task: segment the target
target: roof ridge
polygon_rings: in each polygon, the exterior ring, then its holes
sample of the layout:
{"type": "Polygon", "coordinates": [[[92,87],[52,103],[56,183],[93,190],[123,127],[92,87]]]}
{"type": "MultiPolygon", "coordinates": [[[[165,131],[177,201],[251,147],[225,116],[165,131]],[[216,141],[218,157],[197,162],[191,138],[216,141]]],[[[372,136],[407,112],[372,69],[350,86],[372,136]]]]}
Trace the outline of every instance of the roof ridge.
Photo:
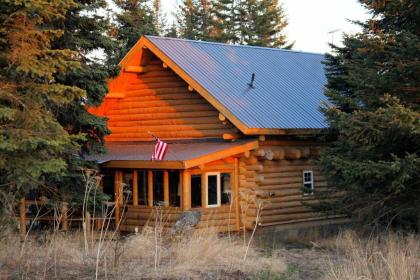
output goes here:
{"type": "Polygon", "coordinates": [[[278,51],[296,53],[306,54],[310,55],[325,56],[325,54],[321,53],[312,52],[304,51],[293,50],[277,48],[264,47],[260,46],[240,45],[234,44],[230,44],[218,42],[206,41],[195,40],[189,39],[177,38],[167,37],[148,35],[143,35],[148,38],[153,38],[165,40],[183,41],[188,42],[201,44],[205,44],[220,45],[229,47],[248,48],[260,49],[274,51],[278,51]]]}

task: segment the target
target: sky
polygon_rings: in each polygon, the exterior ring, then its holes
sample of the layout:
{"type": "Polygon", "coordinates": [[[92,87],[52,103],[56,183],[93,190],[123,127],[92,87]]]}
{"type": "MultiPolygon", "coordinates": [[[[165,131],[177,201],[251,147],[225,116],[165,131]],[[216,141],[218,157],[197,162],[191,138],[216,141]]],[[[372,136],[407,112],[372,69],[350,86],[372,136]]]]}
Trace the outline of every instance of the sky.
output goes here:
{"type": "MultiPolygon", "coordinates": [[[[286,12],[289,24],[286,29],[286,33],[290,41],[295,41],[294,50],[320,53],[324,53],[329,51],[328,43],[334,42],[336,44],[340,43],[343,32],[348,33],[355,33],[360,29],[347,20],[364,20],[369,17],[366,11],[356,0],[280,0],[286,12]]],[[[169,21],[171,18],[181,0],[161,0],[163,10],[167,15],[169,21]]]]}

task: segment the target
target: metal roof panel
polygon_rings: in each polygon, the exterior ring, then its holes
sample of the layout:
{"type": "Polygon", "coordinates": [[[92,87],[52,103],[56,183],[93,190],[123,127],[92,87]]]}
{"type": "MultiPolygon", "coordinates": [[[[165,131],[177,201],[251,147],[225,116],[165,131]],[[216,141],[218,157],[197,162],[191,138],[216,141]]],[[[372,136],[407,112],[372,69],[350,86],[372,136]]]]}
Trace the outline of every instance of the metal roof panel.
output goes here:
{"type": "Polygon", "coordinates": [[[324,87],[326,80],[323,64],[324,55],[318,54],[269,48],[235,45],[150,36],[145,36],[193,79],[203,87],[235,116],[249,128],[311,129],[327,127],[324,117],[319,110],[322,101],[326,99],[324,92],[324,87]],[[255,72],[254,88],[247,86],[255,72]]]}

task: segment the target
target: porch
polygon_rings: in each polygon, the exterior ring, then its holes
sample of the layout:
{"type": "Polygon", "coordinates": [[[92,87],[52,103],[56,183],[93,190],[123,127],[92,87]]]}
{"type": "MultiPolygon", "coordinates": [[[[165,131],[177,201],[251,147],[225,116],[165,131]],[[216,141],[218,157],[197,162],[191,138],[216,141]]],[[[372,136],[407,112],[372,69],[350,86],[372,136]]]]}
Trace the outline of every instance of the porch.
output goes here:
{"type": "Polygon", "coordinates": [[[103,176],[101,185],[105,193],[111,196],[115,204],[115,221],[121,231],[132,232],[139,230],[146,225],[154,225],[158,222],[167,228],[171,228],[180,217],[182,212],[191,211],[200,211],[200,220],[195,229],[215,228],[219,231],[232,231],[240,229],[239,182],[239,164],[238,157],[245,153],[258,147],[258,142],[254,140],[227,142],[220,141],[214,142],[195,142],[169,143],[169,149],[165,161],[154,161],[148,160],[153,150],[153,143],[144,144],[132,143],[114,143],[108,144],[108,152],[100,163],[103,176]]]}

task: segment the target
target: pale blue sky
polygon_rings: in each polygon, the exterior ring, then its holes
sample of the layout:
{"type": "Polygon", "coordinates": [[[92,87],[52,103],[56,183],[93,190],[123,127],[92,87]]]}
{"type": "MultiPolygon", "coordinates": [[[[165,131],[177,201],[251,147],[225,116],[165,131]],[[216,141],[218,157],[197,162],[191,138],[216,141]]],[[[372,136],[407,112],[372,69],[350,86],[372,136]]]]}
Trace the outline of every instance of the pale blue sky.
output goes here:
{"type": "MultiPolygon", "coordinates": [[[[352,33],[359,31],[358,27],[348,22],[347,19],[356,20],[363,20],[367,18],[366,10],[361,6],[357,0],[280,0],[279,2],[283,3],[289,22],[286,32],[290,41],[295,41],[294,50],[308,51],[313,52],[323,53],[329,50],[328,43],[334,39],[335,44],[339,42],[343,32],[352,33]],[[339,30],[334,35],[328,33],[335,30],[339,30]]],[[[161,0],[162,6],[167,16],[168,21],[172,20],[172,15],[176,10],[176,6],[183,0],[161,0]]]]}

